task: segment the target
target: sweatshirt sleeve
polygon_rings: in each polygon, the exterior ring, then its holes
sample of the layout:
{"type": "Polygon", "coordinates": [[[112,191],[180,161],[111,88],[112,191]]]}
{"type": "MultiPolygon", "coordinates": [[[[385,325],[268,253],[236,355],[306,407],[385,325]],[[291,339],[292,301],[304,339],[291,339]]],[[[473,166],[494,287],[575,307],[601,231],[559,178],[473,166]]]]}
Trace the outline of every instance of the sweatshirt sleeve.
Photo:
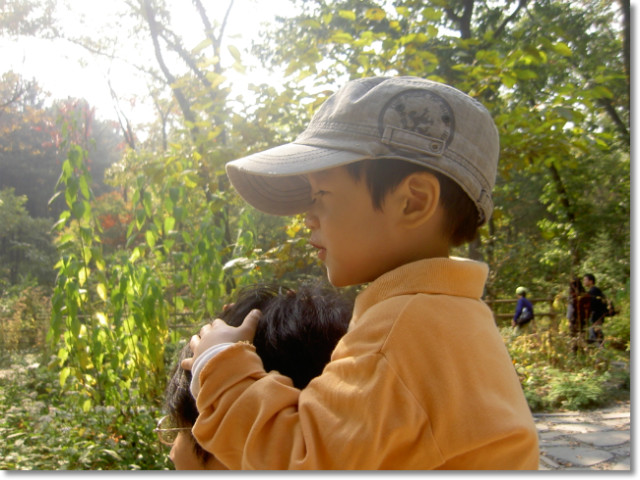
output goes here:
{"type": "Polygon", "coordinates": [[[516,309],[514,314],[513,319],[515,321],[519,318],[520,314],[521,314],[524,303],[524,302],[523,298],[519,298],[516,305],[516,309]]]}
{"type": "Polygon", "coordinates": [[[346,358],[330,362],[323,373],[301,391],[293,387],[290,379],[275,372],[266,373],[252,345],[236,344],[217,354],[200,373],[201,389],[196,401],[200,414],[192,431],[198,442],[231,469],[374,469],[397,468],[398,463],[407,469],[436,467],[444,461],[433,437],[429,420],[425,413],[393,371],[383,355],[378,353],[346,358]],[[416,442],[426,445],[429,458],[425,458],[425,449],[415,453],[416,442]]]}

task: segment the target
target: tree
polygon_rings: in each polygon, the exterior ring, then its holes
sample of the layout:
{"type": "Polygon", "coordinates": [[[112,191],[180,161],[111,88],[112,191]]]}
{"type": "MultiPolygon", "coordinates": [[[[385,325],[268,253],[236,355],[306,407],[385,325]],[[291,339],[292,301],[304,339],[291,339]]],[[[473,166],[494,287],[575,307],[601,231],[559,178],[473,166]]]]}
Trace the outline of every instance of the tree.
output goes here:
{"type": "Polygon", "coordinates": [[[314,0],[295,3],[302,13],[291,18],[281,18],[267,35],[267,40],[253,49],[267,65],[288,65],[288,72],[302,90],[310,84],[331,89],[346,79],[370,75],[416,75],[448,83],[478,98],[492,111],[500,132],[502,150],[495,196],[496,210],[493,218],[483,231],[480,242],[471,245],[468,255],[490,261],[493,274],[487,290],[491,297],[507,291],[521,277],[545,291],[556,288],[589,261],[594,237],[608,245],[619,267],[612,282],[621,287],[628,280],[629,210],[629,143],[628,48],[628,2],[622,2],[622,13],[608,2],[589,0],[580,2],[526,1],[485,2],[480,0],[367,2],[314,0]],[[613,186],[612,171],[620,172],[624,181],[613,186]],[[619,227],[611,232],[610,221],[619,227]]]}
{"type": "Polygon", "coordinates": [[[55,185],[59,177],[62,160],[66,154],[63,138],[68,132],[73,132],[73,142],[85,147],[92,154],[88,160],[93,170],[95,181],[94,187],[98,194],[109,190],[103,181],[105,169],[121,157],[121,140],[113,122],[97,120],[94,111],[86,101],[70,99],[55,102],[51,107],[46,105],[46,97],[41,91],[36,81],[27,81],[13,72],[6,72],[0,81],[0,188],[14,187],[18,194],[28,196],[26,207],[31,215],[37,217],[55,217],[60,214],[61,204],[47,205],[55,190],[55,185]]]}
{"type": "Polygon", "coordinates": [[[13,188],[0,190],[0,224],[2,228],[0,232],[0,297],[6,286],[17,285],[28,280],[36,280],[39,284],[49,286],[53,281],[53,270],[56,254],[50,233],[51,222],[45,219],[34,219],[28,213],[25,207],[27,200],[26,196],[16,196],[13,188]]]}

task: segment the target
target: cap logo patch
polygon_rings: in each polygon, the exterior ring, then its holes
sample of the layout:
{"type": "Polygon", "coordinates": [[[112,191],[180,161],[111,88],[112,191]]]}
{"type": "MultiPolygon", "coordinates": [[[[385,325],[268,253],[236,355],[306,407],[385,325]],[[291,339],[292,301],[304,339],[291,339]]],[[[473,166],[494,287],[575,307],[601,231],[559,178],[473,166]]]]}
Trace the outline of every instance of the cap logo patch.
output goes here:
{"type": "Polygon", "coordinates": [[[379,130],[382,137],[382,142],[392,147],[419,151],[428,155],[441,155],[453,139],[455,128],[455,121],[453,111],[449,104],[439,95],[424,89],[411,89],[398,93],[387,102],[382,109],[379,118],[379,130]]]}

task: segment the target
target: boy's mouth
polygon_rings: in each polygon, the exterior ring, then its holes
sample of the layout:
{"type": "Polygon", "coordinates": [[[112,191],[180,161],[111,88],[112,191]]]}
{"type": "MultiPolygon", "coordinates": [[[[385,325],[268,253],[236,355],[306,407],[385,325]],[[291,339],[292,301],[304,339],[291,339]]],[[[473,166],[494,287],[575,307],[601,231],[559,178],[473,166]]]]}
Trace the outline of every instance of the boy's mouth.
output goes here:
{"type": "Polygon", "coordinates": [[[311,246],[317,249],[318,251],[318,258],[323,262],[326,258],[326,248],[323,247],[313,242],[309,242],[311,246]]]}

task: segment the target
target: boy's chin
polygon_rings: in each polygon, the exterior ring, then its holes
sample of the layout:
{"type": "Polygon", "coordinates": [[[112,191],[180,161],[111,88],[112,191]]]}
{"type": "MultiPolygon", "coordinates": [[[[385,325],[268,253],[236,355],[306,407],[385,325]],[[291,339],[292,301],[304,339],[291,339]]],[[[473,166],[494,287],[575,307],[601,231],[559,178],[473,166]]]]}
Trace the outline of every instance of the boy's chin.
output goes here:
{"type": "Polygon", "coordinates": [[[329,282],[335,287],[345,287],[363,284],[363,283],[367,283],[371,280],[362,280],[358,278],[351,276],[347,276],[335,274],[336,273],[332,274],[328,268],[327,271],[327,277],[329,282]]]}

